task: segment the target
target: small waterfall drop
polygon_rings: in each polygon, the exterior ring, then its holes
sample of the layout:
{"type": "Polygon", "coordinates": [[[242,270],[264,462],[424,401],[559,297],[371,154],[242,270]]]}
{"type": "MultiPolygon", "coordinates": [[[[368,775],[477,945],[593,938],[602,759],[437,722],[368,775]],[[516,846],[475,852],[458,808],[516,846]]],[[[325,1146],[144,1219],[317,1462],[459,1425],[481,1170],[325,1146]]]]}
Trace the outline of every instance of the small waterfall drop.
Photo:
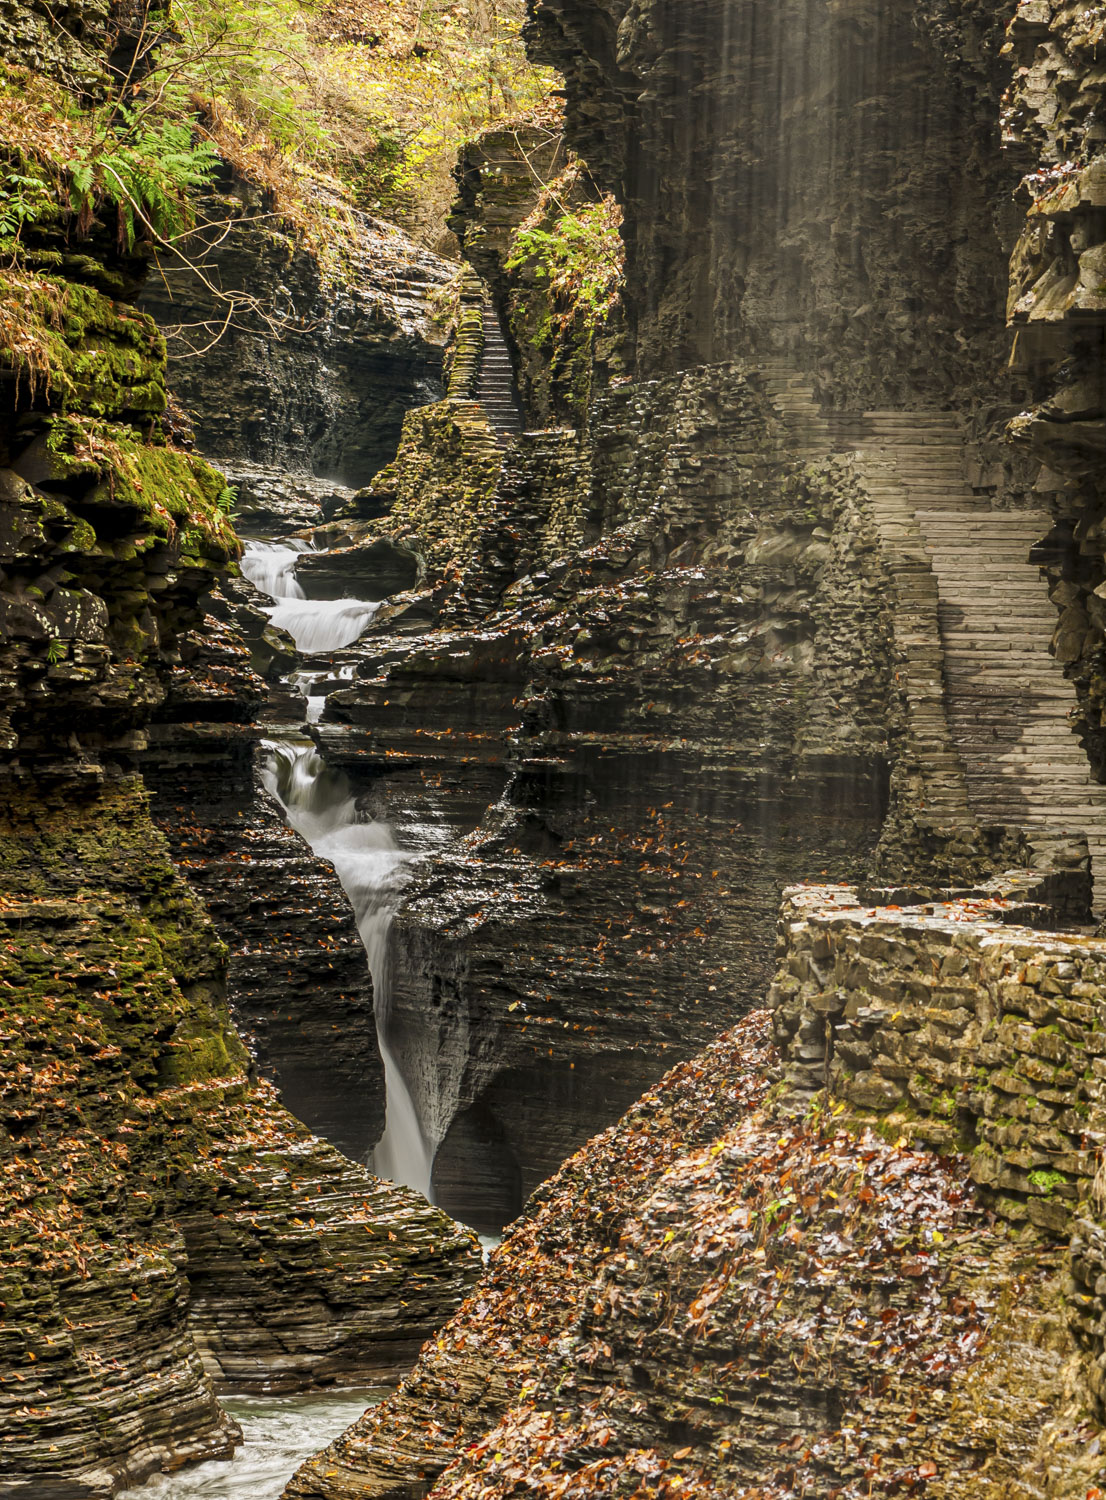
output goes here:
{"type": "Polygon", "coordinates": [[[298,557],[309,548],[303,540],[294,539],[284,542],[268,542],[246,541],[240,565],[243,575],[261,592],[274,599],[304,599],[303,590],[296,579],[294,569],[298,557]]]}
{"type": "Polygon", "coordinates": [[[283,807],[288,822],[308,843],[315,854],[331,863],[352,904],[372,975],[378,1043],[385,1070],[386,1098],[386,1129],[374,1152],[372,1166],[378,1175],[413,1188],[429,1199],[432,1158],[408,1085],[388,1042],[391,999],[389,934],[404,867],[412,855],[397,846],[390,827],[386,823],[361,821],[348,778],[328,767],[309,740],[264,741],[263,782],[283,807]]]}
{"type": "Polygon", "coordinates": [[[271,622],[291,635],[299,652],[305,655],[315,655],[342,649],[358,639],[379,609],[380,604],[346,599],[332,600],[310,600],[287,597],[268,609],[271,622]]]}
{"type": "Polygon", "coordinates": [[[342,649],[358,639],[380,608],[380,603],[352,599],[308,600],[295,575],[295,566],[299,556],[311,548],[300,538],[281,542],[247,541],[241,563],[243,575],[275,602],[265,608],[273,624],[291,635],[299,652],[305,655],[315,655],[342,649]]]}

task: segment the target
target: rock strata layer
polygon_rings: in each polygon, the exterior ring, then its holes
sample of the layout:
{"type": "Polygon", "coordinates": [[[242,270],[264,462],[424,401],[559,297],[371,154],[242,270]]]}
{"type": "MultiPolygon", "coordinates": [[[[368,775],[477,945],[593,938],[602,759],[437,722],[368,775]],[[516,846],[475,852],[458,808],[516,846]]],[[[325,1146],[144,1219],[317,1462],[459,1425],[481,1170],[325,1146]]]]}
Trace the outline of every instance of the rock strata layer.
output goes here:
{"type": "Polygon", "coordinates": [[[298,1472],[285,1491],[290,1500],[435,1500],[674,1493],[780,1500],[801,1490],[852,1497],[879,1490],[987,1498],[1073,1495],[1101,1475],[1101,1460],[1068,1466],[1066,1456],[1079,1438],[1078,1412],[1065,1409],[1063,1386],[1075,1356],[1050,1284],[1057,1262],[1048,1252],[1025,1255],[973,1201],[963,1157],[944,1157],[829,1122],[784,1120],[762,1105],[773,1067],[762,1014],[752,1017],[652,1090],[620,1122],[573,1158],[539,1193],[492,1262],[479,1290],[431,1345],[399,1392],[298,1472]]]}
{"type": "Polygon", "coordinates": [[[440,388],[443,334],[435,323],[433,301],[453,273],[453,266],[414,244],[392,226],[341,209],[348,241],[333,252],[344,257],[340,270],[327,276],[317,257],[298,244],[286,226],[265,211],[259,192],[229,174],[221,192],[210,202],[210,246],[198,232],[188,251],[199,272],[182,265],[148,280],[141,304],[170,335],[172,389],[191,416],[199,449],[214,460],[234,465],[259,464],[319,475],[357,489],[393,456],[405,410],[435,398],[440,388]],[[229,300],[240,302],[229,328],[215,341],[228,316],[229,300]]]}
{"type": "MultiPolygon", "coordinates": [[[[0,278],[4,318],[40,316],[26,331],[41,363],[21,364],[23,344],[4,349],[0,383],[0,849],[0,1493],[8,1500],[95,1500],[202,1457],[227,1456],[241,1436],[218,1404],[214,1386],[284,1390],[394,1378],[461,1299],[481,1264],[476,1240],[415,1194],[383,1184],[303,1127],[257,1077],[227,1008],[227,947],[171,862],[137,770],[151,743],[182,808],[201,799],[190,777],[218,762],[207,828],[191,825],[197,864],[217,844],[223,921],[236,931],[238,987],[260,984],[247,947],[263,925],[233,878],[251,838],[286,876],[285,893],[305,887],[334,906],[311,927],[326,926],[334,963],[351,963],[350,908],[278,847],[272,816],[231,839],[229,800],[244,781],[263,684],[248,670],[246,648],[226,630],[209,642],[204,602],[241,550],[228,516],[233,498],[221,474],[165,437],[165,345],[153,321],[130,303],[145,267],[120,249],[114,226],[95,218],[85,235],[64,209],[31,227],[0,278]]],[[[112,78],[93,50],[108,36],[106,5],[64,6],[61,17],[84,35],[90,95],[109,92],[112,78]]],[[[0,18],[0,48],[17,50],[30,33],[57,32],[57,17],[33,5],[13,42],[7,9],[0,18]]],[[[321,980],[316,942],[298,921],[279,957],[321,980]]],[[[345,1011],[362,1021],[369,1004],[362,951],[345,1011]]],[[[380,1111],[370,1092],[347,1143],[357,1150],[380,1111]]],[[[69,82],[70,47],[59,40],[43,66],[69,82]]],[[[338,1005],[313,1037],[320,1052],[343,1013],[338,1005]]],[[[349,1066],[377,1064],[371,1042],[351,1049],[349,1066]]]]}

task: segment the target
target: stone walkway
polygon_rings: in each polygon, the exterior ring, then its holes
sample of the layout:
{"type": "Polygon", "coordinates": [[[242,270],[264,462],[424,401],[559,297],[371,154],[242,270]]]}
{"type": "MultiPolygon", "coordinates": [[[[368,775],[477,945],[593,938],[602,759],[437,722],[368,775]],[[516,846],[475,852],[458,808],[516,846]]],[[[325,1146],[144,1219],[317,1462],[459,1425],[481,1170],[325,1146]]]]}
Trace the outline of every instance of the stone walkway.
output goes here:
{"type": "Polygon", "coordinates": [[[475,397],[483,406],[490,425],[496,433],[501,446],[522,432],[524,427],[510,356],[502,331],[497,313],[491,302],[485,302],[483,313],[484,344],[475,397]]]}
{"type": "Polygon", "coordinates": [[[1058,616],[1028,552],[1052,525],[1047,513],[1034,509],[997,510],[969,488],[963,472],[963,432],[955,414],[940,411],[827,413],[814,403],[812,388],[787,365],[772,361],[762,365],[762,382],[794,438],[798,456],[812,459],[847,452],[872,500],[882,550],[898,591],[896,642],[905,660],[910,746],[926,766],[927,807],[937,821],[977,821],[1025,828],[1044,845],[1066,833],[1085,833],[1092,856],[1097,910],[1106,905],[1106,786],[1096,782],[1068,719],[1076,704],[1075,690],[1049,649],[1058,616]]]}

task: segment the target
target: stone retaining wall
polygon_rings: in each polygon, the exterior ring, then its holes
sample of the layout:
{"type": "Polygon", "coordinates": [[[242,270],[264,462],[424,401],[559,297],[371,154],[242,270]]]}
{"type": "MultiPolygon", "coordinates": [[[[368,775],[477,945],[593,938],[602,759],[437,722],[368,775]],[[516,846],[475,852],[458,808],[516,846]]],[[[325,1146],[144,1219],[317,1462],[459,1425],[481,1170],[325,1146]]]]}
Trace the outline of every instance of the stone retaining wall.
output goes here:
{"type": "Polygon", "coordinates": [[[1036,929],[1053,918],[1065,877],[1025,875],[997,881],[974,896],[914,906],[861,904],[856,890],[842,886],[794,887],[785,892],[778,933],[779,970],[768,996],[790,1086],[799,1093],[823,1088],[860,1112],[881,1114],[894,1139],[971,1152],[971,1176],[1001,1219],[1057,1238],[1071,1233],[1066,1308],[1070,1329],[1086,1358],[1083,1373],[1101,1414],[1106,1404],[1106,940],[1036,929]]]}
{"type": "Polygon", "coordinates": [[[777,1040],[789,1063],[789,1080],[801,1090],[824,1088],[858,1109],[888,1115],[898,1132],[941,1149],[965,1148],[972,1152],[972,1175],[1002,1217],[1055,1233],[1068,1230],[1073,1212],[1090,1192],[1106,1136],[1106,941],[1036,929],[1053,920],[1046,886],[1029,875],[993,884],[976,897],[909,907],[860,905],[856,891],[842,886],[793,888],[786,893],[779,930],[779,971],[769,994],[777,1040]]]}

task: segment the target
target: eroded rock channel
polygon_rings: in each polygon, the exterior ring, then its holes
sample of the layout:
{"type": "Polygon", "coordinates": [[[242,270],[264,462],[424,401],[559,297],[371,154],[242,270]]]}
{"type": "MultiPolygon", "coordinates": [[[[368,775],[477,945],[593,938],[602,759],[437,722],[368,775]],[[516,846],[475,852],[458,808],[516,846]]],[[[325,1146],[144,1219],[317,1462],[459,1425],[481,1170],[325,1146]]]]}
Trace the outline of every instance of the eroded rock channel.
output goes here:
{"type": "Polygon", "coordinates": [[[154,87],[166,57],[186,71],[197,7],[0,5],[6,205],[0,218],[0,772],[6,792],[0,840],[0,1498],[86,1500],[127,1491],[315,1500],[584,1500],[591,1498],[1090,1500],[1106,1491],[1106,717],[1106,151],[1103,8],[1052,1],[542,0],[487,6],[296,5],[269,71],[294,58],[338,175],[295,155],[287,110],[261,150],[256,66],[207,94],[154,87]],[[372,112],[469,28],[484,110],[458,127],[452,204],[410,197],[422,120],[391,136],[372,112]],[[141,197],[172,145],[174,219],[141,197]]]}

